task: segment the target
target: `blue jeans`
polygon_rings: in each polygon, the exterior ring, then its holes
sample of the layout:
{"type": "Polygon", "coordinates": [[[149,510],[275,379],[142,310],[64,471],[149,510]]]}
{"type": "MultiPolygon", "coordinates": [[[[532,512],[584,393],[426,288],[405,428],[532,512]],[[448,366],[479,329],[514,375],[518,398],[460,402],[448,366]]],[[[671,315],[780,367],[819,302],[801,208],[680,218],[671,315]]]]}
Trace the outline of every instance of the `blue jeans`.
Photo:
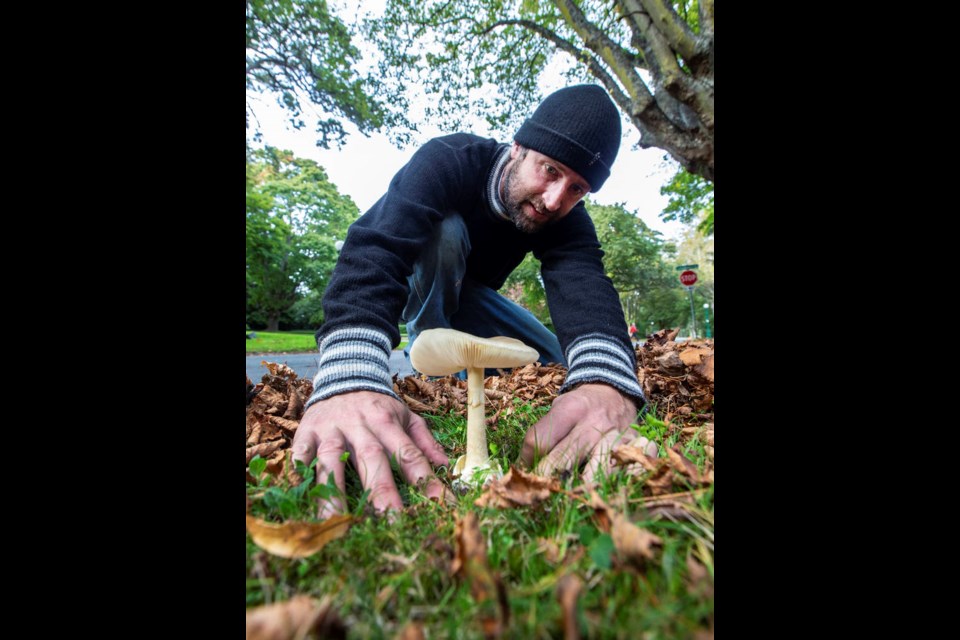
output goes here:
{"type": "Polygon", "coordinates": [[[539,360],[543,365],[552,362],[567,365],[557,337],[530,312],[486,286],[465,277],[467,257],[472,249],[465,222],[459,214],[451,213],[441,223],[415,265],[413,273],[408,279],[410,293],[402,318],[407,327],[408,345],[404,351],[409,360],[409,351],[419,332],[434,328],[451,328],[481,337],[505,336],[521,340],[540,354],[539,360]]]}

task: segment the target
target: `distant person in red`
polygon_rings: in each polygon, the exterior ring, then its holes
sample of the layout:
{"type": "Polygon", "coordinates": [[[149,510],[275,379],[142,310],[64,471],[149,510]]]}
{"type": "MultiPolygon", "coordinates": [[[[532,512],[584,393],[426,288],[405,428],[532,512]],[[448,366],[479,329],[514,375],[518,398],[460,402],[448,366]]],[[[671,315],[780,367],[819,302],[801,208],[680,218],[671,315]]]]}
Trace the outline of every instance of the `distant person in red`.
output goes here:
{"type": "Polygon", "coordinates": [[[638,330],[635,323],[631,323],[628,330],[630,338],[632,342],[636,342],[638,330]]]}

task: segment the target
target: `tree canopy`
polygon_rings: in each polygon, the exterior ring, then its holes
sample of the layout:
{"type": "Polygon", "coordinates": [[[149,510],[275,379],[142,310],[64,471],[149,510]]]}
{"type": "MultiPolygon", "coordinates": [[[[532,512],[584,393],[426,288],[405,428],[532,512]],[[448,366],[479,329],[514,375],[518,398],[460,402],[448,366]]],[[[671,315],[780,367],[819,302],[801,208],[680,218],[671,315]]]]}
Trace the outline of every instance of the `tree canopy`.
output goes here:
{"type": "Polygon", "coordinates": [[[640,133],[639,146],[663,148],[691,173],[714,181],[714,0],[667,2],[663,0],[523,0],[516,2],[494,0],[388,0],[383,18],[366,21],[365,31],[385,55],[379,62],[381,77],[394,79],[394,95],[409,82],[419,84],[431,100],[426,114],[450,128],[459,128],[467,115],[483,114],[494,129],[512,134],[541,97],[538,80],[558,53],[573,61],[567,72],[568,79],[593,79],[601,84],[640,133]]]}
{"type": "Polygon", "coordinates": [[[660,193],[669,197],[668,204],[659,215],[665,222],[677,219],[684,224],[692,224],[698,221],[697,230],[707,237],[714,233],[714,185],[700,176],[694,175],[680,168],[670,182],[660,188],[660,193]]]}
{"type": "MultiPolygon", "coordinates": [[[[335,186],[330,183],[324,170],[312,160],[296,158],[290,152],[268,147],[248,153],[247,171],[246,252],[247,313],[263,320],[269,330],[277,330],[281,316],[306,296],[317,302],[325,289],[337,257],[336,240],[345,238],[348,226],[359,216],[359,210],[350,197],[340,194],[335,186]]],[[[308,306],[314,315],[310,320],[315,324],[320,324],[319,309],[308,306]]]]}
{"type": "Polygon", "coordinates": [[[398,116],[390,114],[377,98],[377,81],[373,78],[360,76],[354,68],[360,56],[347,28],[340,19],[330,13],[326,0],[246,0],[246,50],[247,128],[259,132],[255,111],[249,97],[249,92],[268,94],[290,113],[290,124],[298,130],[307,126],[302,98],[318,109],[314,123],[318,146],[326,148],[332,143],[341,144],[346,136],[342,120],[350,121],[364,134],[397,120],[398,116]]]}

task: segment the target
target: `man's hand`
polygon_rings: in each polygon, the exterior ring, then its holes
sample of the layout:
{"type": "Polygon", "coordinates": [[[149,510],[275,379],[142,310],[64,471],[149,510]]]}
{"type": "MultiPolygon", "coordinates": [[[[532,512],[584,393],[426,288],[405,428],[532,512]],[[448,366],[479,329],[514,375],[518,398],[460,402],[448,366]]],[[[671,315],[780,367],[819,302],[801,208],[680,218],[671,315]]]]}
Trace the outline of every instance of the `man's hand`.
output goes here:
{"type": "Polygon", "coordinates": [[[584,460],[588,460],[583,476],[584,482],[590,482],[603,464],[609,472],[611,449],[624,444],[642,447],[648,455],[657,456],[658,446],[628,426],[636,421],[637,408],[633,400],[607,384],[587,383],[558,397],[549,412],[528,430],[519,459],[529,467],[535,459],[546,453],[537,466],[535,473],[546,476],[561,468],[574,469],[584,460]]]}
{"type": "MultiPolygon", "coordinates": [[[[349,450],[349,459],[357,470],[364,489],[369,489],[372,505],[380,511],[402,508],[402,500],[393,479],[389,456],[394,455],[405,479],[411,484],[420,484],[428,497],[444,499],[444,486],[434,475],[431,465],[448,465],[449,461],[441,446],[436,442],[423,419],[410,411],[405,404],[385,394],[367,391],[356,391],[337,395],[315,403],[306,411],[296,431],[292,446],[294,459],[306,464],[317,457],[316,476],[318,483],[326,483],[331,472],[341,495],[345,492],[345,465],[341,455],[349,450]]],[[[345,505],[337,498],[320,502],[320,517],[325,518],[344,510],[345,505]]]]}

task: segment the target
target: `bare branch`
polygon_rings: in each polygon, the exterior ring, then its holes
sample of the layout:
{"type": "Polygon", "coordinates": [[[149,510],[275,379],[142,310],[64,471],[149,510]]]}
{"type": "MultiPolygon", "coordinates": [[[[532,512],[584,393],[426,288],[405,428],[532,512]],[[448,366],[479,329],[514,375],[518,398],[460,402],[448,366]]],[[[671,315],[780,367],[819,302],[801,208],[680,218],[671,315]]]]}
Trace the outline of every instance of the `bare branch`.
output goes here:
{"type": "MultiPolygon", "coordinates": [[[[633,108],[638,105],[644,110],[652,101],[652,95],[635,69],[635,58],[588,20],[578,5],[572,0],[553,0],[567,24],[574,30],[588,48],[607,64],[619,80],[634,103],[633,108]]],[[[624,109],[628,112],[633,109],[624,109]]]]}
{"type": "MultiPolygon", "coordinates": [[[[694,107],[697,115],[705,126],[712,131],[714,126],[714,106],[712,76],[704,77],[704,73],[709,64],[698,67],[698,78],[691,77],[678,64],[677,55],[644,8],[641,3],[647,0],[620,0],[632,29],[643,34],[644,52],[650,64],[655,83],[681,102],[694,107]]],[[[692,57],[700,66],[703,59],[710,59],[701,55],[692,57]]]]}
{"type": "Polygon", "coordinates": [[[665,4],[662,0],[639,0],[658,30],[662,34],[673,50],[677,52],[683,59],[688,61],[696,55],[695,35],[689,27],[676,13],[670,4],[665,4]]]}

